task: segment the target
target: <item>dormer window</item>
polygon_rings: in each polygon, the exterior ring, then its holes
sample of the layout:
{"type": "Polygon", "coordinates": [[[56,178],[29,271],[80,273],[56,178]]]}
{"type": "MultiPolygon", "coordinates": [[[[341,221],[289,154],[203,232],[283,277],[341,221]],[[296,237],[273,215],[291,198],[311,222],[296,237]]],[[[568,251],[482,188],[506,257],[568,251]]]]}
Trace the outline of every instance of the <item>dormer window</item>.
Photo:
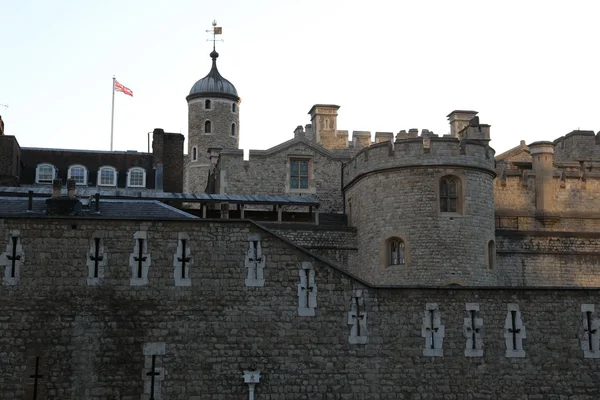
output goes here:
{"type": "Polygon", "coordinates": [[[36,169],[36,183],[43,184],[51,184],[54,179],[55,179],[56,175],[56,169],[53,165],[49,164],[39,164],[36,169]]]}
{"type": "Polygon", "coordinates": [[[70,179],[74,179],[77,185],[87,185],[88,181],[88,177],[87,170],[84,166],[80,165],[74,165],[69,167],[68,174],[68,178],[70,179]]]}
{"type": "Polygon", "coordinates": [[[117,177],[117,173],[115,168],[107,166],[108,167],[101,167],[98,173],[98,186],[116,186],[117,177]]]}
{"type": "Polygon", "coordinates": [[[207,110],[211,109],[211,100],[207,100],[209,99],[205,100],[205,109],[207,110]]]}
{"type": "Polygon", "coordinates": [[[211,122],[207,120],[204,125],[204,133],[206,134],[211,133],[211,122]]]}
{"type": "Polygon", "coordinates": [[[146,187],[146,174],[144,168],[134,167],[129,170],[128,172],[127,187],[146,187]]]}

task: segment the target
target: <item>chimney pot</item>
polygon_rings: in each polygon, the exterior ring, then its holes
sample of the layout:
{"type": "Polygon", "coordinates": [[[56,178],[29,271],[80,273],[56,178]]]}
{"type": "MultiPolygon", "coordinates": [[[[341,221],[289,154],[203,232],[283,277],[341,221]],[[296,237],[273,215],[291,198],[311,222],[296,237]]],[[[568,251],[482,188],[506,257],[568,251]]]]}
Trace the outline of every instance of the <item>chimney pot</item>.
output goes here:
{"type": "Polygon", "coordinates": [[[76,183],[75,179],[68,179],[67,182],[67,197],[70,199],[75,199],[76,183]]]}
{"type": "Polygon", "coordinates": [[[52,198],[56,198],[60,197],[61,193],[61,189],[62,183],[60,179],[54,179],[53,182],[53,191],[52,198]]]}

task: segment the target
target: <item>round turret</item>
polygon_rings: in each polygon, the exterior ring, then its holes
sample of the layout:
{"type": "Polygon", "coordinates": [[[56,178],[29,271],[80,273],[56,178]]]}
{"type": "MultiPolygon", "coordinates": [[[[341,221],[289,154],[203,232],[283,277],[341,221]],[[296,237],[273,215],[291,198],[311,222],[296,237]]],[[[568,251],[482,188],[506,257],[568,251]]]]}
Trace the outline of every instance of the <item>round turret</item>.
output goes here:
{"type": "Polygon", "coordinates": [[[351,225],[357,229],[358,248],[355,273],[371,283],[379,285],[463,285],[472,286],[497,284],[497,273],[495,267],[495,228],[493,182],[494,176],[494,151],[488,145],[488,140],[473,140],[444,137],[417,137],[376,144],[363,150],[343,168],[343,176],[346,210],[351,225]]]}
{"type": "Polygon", "coordinates": [[[214,49],[210,54],[212,61],[212,67],[209,73],[193,85],[186,99],[188,103],[188,161],[186,167],[186,183],[185,190],[191,192],[204,192],[211,167],[208,151],[212,149],[239,149],[239,107],[241,100],[234,85],[222,76],[218,71],[216,62],[219,55],[214,49]]]}

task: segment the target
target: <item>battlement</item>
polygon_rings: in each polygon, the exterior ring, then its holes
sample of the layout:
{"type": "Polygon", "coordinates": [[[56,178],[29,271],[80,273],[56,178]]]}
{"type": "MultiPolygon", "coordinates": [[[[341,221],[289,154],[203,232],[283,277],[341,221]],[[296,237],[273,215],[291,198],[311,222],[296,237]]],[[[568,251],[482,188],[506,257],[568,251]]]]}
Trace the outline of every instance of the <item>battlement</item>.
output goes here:
{"type": "Polygon", "coordinates": [[[488,146],[488,140],[461,139],[453,137],[439,137],[426,130],[422,131],[426,134],[419,137],[412,136],[416,133],[411,130],[405,134],[399,133],[395,142],[388,141],[374,144],[362,150],[343,167],[343,179],[344,185],[349,185],[359,176],[379,170],[399,168],[418,168],[424,166],[458,166],[469,168],[483,169],[494,176],[494,150],[488,146]]]}

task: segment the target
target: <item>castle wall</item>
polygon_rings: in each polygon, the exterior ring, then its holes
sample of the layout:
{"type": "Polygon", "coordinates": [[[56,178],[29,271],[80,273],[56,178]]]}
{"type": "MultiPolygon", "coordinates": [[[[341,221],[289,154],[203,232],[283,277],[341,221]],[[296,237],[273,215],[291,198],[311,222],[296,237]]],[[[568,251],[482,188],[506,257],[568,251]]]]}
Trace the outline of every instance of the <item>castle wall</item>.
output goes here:
{"type": "Polygon", "coordinates": [[[510,286],[561,286],[596,287],[600,286],[600,236],[598,228],[595,233],[582,234],[564,233],[543,233],[531,231],[523,232],[502,230],[497,232],[496,238],[498,271],[500,284],[510,286]]]}
{"type": "Polygon", "coordinates": [[[465,154],[460,154],[459,141],[455,139],[442,139],[438,142],[431,140],[424,152],[424,140],[396,141],[392,150],[392,143],[373,146],[362,151],[343,168],[346,208],[351,225],[356,227],[359,251],[357,262],[360,276],[374,284],[414,285],[444,285],[454,283],[462,285],[496,285],[496,271],[488,269],[487,247],[489,242],[494,240],[494,211],[492,179],[493,157],[486,158],[486,147],[478,144],[466,145],[465,154]],[[459,184],[458,212],[440,212],[439,193],[440,179],[447,175],[457,177],[459,184]],[[404,265],[391,265],[389,254],[389,241],[393,238],[400,238],[406,246],[406,259],[404,265]]]}
{"type": "Polygon", "coordinates": [[[352,228],[331,227],[323,226],[300,227],[295,225],[270,224],[268,227],[271,232],[281,236],[297,245],[302,247],[342,268],[347,271],[354,274],[358,273],[357,266],[358,245],[357,242],[356,230],[352,228]]]}
{"type": "Polygon", "coordinates": [[[500,176],[494,180],[494,195],[497,216],[507,219],[519,217],[518,224],[518,230],[537,230],[579,232],[592,232],[600,230],[600,177],[596,172],[590,173],[583,182],[580,171],[565,174],[562,180],[561,171],[555,170],[551,185],[551,191],[554,202],[552,211],[560,217],[557,222],[551,225],[545,225],[541,222],[534,219],[535,207],[535,175],[530,171],[526,171],[525,175],[508,176],[503,180],[500,176]]]}
{"type": "Polygon", "coordinates": [[[243,370],[253,368],[261,370],[261,381],[256,386],[256,398],[285,399],[325,398],[338,399],[436,399],[440,398],[537,399],[574,395],[587,400],[600,397],[600,389],[592,379],[600,373],[600,363],[583,357],[580,340],[584,336],[581,304],[598,304],[597,290],[460,289],[422,288],[417,289],[367,288],[335,269],[314,260],[317,303],[314,317],[300,317],[297,312],[298,265],[311,257],[246,222],[162,222],[146,223],[122,221],[6,219],[0,221],[0,248],[5,248],[7,230],[20,229],[25,257],[19,285],[0,287],[2,376],[1,399],[21,399],[33,385],[31,360],[38,356],[43,373],[38,388],[47,398],[74,399],[141,399],[149,365],[142,349],[146,343],[164,342],[165,356],[157,356],[157,366],[162,370],[162,399],[214,399],[247,398],[247,388],[242,379],[243,370]],[[148,286],[130,287],[127,260],[133,248],[133,233],[147,228],[151,261],[148,286]],[[106,232],[107,267],[105,279],[97,286],[86,286],[85,262],[93,232],[106,232]],[[261,234],[266,261],[264,287],[246,287],[244,259],[250,233],[261,234]],[[191,287],[174,287],[172,263],[179,231],[189,234],[193,262],[191,287]],[[505,325],[511,303],[518,305],[526,331],[523,358],[506,357],[505,325]],[[441,357],[424,356],[428,343],[422,335],[424,315],[428,304],[436,303],[444,330],[441,357]],[[466,303],[477,303],[482,324],[483,357],[465,357],[466,303]],[[363,289],[368,344],[349,344],[348,312],[356,289],[363,289]]]}
{"type": "Polygon", "coordinates": [[[343,208],[341,185],[341,160],[333,159],[299,141],[295,145],[273,153],[257,152],[251,151],[248,162],[244,162],[242,152],[221,152],[218,167],[218,180],[220,187],[220,193],[227,194],[308,196],[316,198],[320,201],[319,212],[342,212],[343,208]],[[308,189],[290,189],[289,184],[289,161],[293,158],[302,158],[310,160],[309,166],[310,176],[308,189]]]}

